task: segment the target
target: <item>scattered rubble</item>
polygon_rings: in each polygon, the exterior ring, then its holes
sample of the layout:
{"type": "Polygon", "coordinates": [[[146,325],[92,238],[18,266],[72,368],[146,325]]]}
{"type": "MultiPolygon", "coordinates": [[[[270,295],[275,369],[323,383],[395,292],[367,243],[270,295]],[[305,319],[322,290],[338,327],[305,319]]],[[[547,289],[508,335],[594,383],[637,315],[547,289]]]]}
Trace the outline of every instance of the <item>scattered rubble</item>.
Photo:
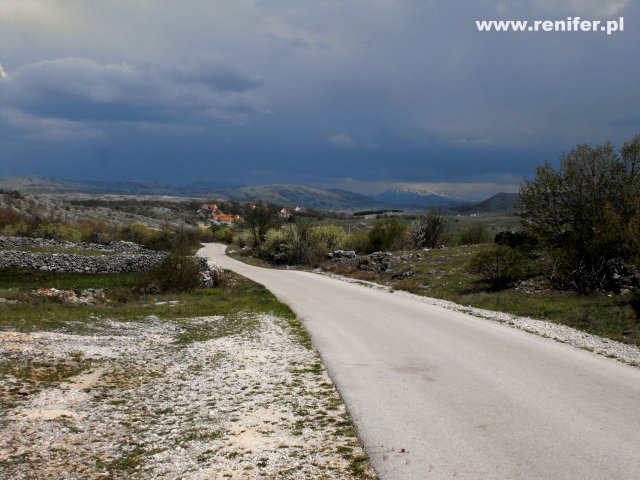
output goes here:
{"type": "Polygon", "coordinates": [[[415,276],[415,272],[411,270],[407,270],[400,273],[392,275],[392,279],[400,280],[404,280],[412,277],[415,276]]]}
{"type": "Polygon", "coordinates": [[[355,251],[354,251],[337,250],[333,252],[328,254],[329,259],[339,259],[344,258],[353,259],[357,257],[357,255],[355,251]]]}
{"type": "Polygon", "coordinates": [[[353,266],[361,270],[377,273],[382,273],[389,272],[391,268],[391,264],[393,257],[392,253],[384,252],[376,252],[366,255],[359,256],[353,251],[336,250],[336,251],[329,254],[329,263],[347,265],[353,266]]]}
{"type": "Polygon", "coordinates": [[[64,290],[53,288],[41,288],[33,291],[34,296],[46,297],[57,300],[64,304],[77,305],[88,305],[95,304],[99,298],[101,300],[104,296],[104,289],[88,289],[82,290],[79,294],[73,290],[64,290]]]}
{"type": "Polygon", "coordinates": [[[200,282],[202,287],[207,288],[212,288],[224,284],[227,280],[224,270],[212,259],[201,257],[194,257],[199,264],[201,269],[200,274],[200,282]]]}

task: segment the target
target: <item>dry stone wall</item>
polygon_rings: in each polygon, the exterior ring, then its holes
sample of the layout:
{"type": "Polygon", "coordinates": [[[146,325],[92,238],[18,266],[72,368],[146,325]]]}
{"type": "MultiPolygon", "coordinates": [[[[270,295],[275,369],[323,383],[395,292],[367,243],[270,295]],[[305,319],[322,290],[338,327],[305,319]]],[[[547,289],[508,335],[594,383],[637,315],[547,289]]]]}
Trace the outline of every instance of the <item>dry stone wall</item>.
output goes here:
{"type": "Polygon", "coordinates": [[[4,250],[22,247],[49,248],[78,249],[96,250],[100,251],[131,254],[138,253],[158,253],[154,251],[146,249],[142,246],[133,242],[123,241],[116,241],[106,244],[62,241],[51,239],[25,237],[7,236],[0,236],[0,250],[4,250]]]}
{"type": "Polygon", "coordinates": [[[0,237],[0,270],[8,268],[33,269],[49,271],[99,273],[145,271],[157,264],[165,257],[167,253],[148,250],[137,244],[130,242],[113,242],[106,245],[90,243],[78,243],[23,237],[0,237]],[[104,251],[105,255],[79,255],[63,253],[49,253],[17,251],[21,248],[40,248],[85,249],[104,251]]]}

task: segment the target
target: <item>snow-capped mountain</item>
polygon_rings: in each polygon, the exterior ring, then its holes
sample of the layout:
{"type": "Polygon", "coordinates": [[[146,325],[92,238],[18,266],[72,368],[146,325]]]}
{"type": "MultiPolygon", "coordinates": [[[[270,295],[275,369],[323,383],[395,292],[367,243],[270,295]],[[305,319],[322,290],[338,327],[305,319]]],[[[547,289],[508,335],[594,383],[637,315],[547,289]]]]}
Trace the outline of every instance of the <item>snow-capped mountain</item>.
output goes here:
{"type": "Polygon", "coordinates": [[[431,191],[407,187],[405,188],[395,188],[388,190],[376,195],[374,198],[389,205],[400,207],[419,207],[423,208],[427,207],[450,206],[466,203],[464,199],[457,198],[446,194],[438,193],[431,191]]]}

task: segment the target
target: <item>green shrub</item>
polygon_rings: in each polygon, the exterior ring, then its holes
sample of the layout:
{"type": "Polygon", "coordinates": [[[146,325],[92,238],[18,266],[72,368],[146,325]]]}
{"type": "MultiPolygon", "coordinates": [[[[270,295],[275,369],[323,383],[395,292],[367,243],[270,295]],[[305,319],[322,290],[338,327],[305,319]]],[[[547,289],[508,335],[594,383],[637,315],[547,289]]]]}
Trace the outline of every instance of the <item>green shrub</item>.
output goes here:
{"type": "Polygon", "coordinates": [[[407,226],[394,219],[386,219],[376,223],[368,235],[369,243],[368,248],[368,252],[384,251],[392,249],[395,246],[403,245],[407,239],[407,226]]]}
{"type": "Polygon", "coordinates": [[[199,247],[201,238],[200,233],[196,228],[180,228],[173,230],[166,224],[160,231],[153,231],[149,238],[142,244],[147,248],[159,251],[179,251],[184,254],[189,253],[199,247]]]}
{"type": "Polygon", "coordinates": [[[140,223],[136,223],[134,224],[130,224],[125,226],[120,230],[119,235],[122,240],[129,241],[142,245],[147,244],[155,232],[152,229],[145,225],[140,223]]]}
{"type": "Polygon", "coordinates": [[[360,254],[368,253],[369,245],[369,241],[368,232],[362,231],[358,231],[347,235],[344,241],[344,250],[352,250],[360,254]]]}
{"type": "Polygon", "coordinates": [[[347,235],[343,228],[336,225],[320,225],[312,228],[312,234],[315,238],[315,240],[319,246],[328,252],[344,248],[345,242],[347,235]]]}
{"type": "Polygon", "coordinates": [[[108,223],[103,220],[89,220],[80,222],[77,226],[77,230],[80,232],[80,241],[91,243],[107,243],[115,239],[115,233],[114,228],[108,225],[108,223]]]}
{"type": "Polygon", "coordinates": [[[492,241],[492,236],[490,231],[487,225],[481,222],[475,222],[467,227],[460,235],[460,244],[465,245],[471,245],[475,244],[488,243],[492,241]]]}
{"type": "Polygon", "coordinates": [[[484,281],[488,283],[492,289],[497,289],[506,287],[512,282],[524,277],[527,271],[527,260],[518,250],[505,246],[500,246],[496,245],[491,247],[476,254],[470,261],[466,268],[468,272],[477,275],[484,281]]]}
{"type": "Polygon", "coordinates": [[[142,274],[138,286],[142,291],[150,293],[178,293],[192,290],[200,285],[200,268],[195,258],[189,255],[173,251],[164,260],[147,272],[142,274]]]}
{"type": "Polygon", "coordinates": [[[212,237],[213,242],[219,242],[229,244],[233,242],[234,238],[233,234],[231,230],[227,228],[213,228],[212,237]]]}
{"type": "Polygon", "coordinates": [[[277,229],[273,228],[267,231],[259,251],[260,256],[276,264],[303,265],[314,265],[326,257],[328,252],[343,247],[346,234],[342,228],[330,225],[322,226],[315,226],[309,222],[301,222],[285,225],[277,229]]]}
{"type": "Polygon", "coordinates": [[[250,231],[243,230],[236,232],[233,236],[233,243],[237,244],[239,247],[244,248],[244,247],[255,248],[254,237],[250,231]]]}
{"type": "Polygon", "coordinates": [[[286,227],[269,229],[265,234],[263,242],[260,248],[260,256],[276,264],[285,264],[289,262],[292,254],[293,243],[292,230],[286,227]]]}

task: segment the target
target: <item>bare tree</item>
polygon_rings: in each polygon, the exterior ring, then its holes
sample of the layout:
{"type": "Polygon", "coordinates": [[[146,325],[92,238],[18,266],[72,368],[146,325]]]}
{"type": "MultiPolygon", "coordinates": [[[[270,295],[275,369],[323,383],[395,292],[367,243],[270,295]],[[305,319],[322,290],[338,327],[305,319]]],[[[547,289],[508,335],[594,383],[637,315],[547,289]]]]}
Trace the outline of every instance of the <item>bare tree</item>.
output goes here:
{"type": "Polygon", "coordinates": [[[262,204],[256,204],[255,207],[248,209],[245,219],[253,236],[254,244],[256,248],[260,246],[264,240],[267,230],[272,224],[275,213],[271,208],[262,204]]]}
{"type": "Polygon", "coordinates": [[[428,212],[426,216],[421,216],[412,222],[409,227],[409,234],[411,239],[415,246],[420,248],[424,247],[435,248],[449,242],[448,226],[445,218],[440,209],[433,209],[428,212]]]}

